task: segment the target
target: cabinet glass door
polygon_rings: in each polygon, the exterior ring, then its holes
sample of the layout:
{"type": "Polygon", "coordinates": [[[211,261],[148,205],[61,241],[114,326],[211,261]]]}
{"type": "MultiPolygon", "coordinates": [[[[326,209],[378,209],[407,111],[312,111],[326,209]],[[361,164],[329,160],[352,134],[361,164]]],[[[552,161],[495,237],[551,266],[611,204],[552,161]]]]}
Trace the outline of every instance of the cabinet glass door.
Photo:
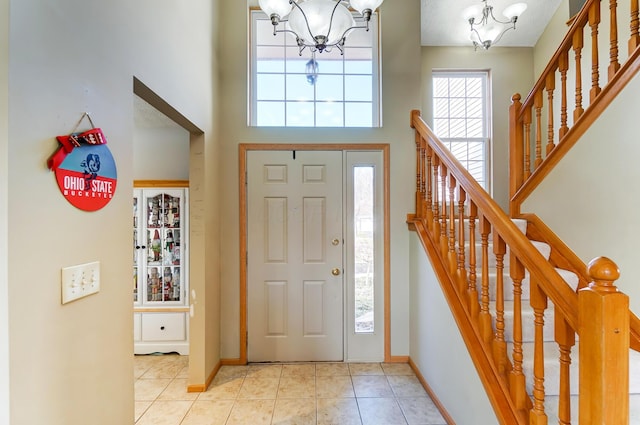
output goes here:
{"type": "Polygon", "coordinates": [[[138,256],[139,258],[139,251],[141,248],[139,240],[139,211],[138,207],[139,201],[139,195],[134,192],[133,203],[133,303],[138,304],[140,299],[139,294],[138,278],[140,266],[138,256]]]}
{"type": "Polygon", "coordinates": [[[146,302],[182,302],[181,279],[181,217],[183,205],[183,197],[178,193],[161,193],[156,195],[145,197],[146,218],[145,239],[146,251],[146,302]]]}

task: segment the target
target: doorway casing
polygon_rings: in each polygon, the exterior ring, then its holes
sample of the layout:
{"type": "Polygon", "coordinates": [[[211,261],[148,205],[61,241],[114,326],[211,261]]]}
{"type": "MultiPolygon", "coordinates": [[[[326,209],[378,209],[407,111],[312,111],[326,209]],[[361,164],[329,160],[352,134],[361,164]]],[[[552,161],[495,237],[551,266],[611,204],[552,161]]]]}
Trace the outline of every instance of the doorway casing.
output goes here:
{"type": "Polygon", "coordinates": [[[240,227],[239,231],[240,239],[239,243],[240,273],[240,301],[239,317],[240,329],[240,356],[237,360],[231,359],[226,359],[221,362],[228,365],[247,363],[247,331],[248,327],[247,308],[247,172],[247,151],[268,151],[272,150],[291,151],[382,151],[384,176],[383,180],[384,248],[384,356],[384,362],[406,362],[406,357],[396,358],[391,355],[390,314],[390,175],[390,144],[251,144],[239,144],[239,219],[240,227]]]}

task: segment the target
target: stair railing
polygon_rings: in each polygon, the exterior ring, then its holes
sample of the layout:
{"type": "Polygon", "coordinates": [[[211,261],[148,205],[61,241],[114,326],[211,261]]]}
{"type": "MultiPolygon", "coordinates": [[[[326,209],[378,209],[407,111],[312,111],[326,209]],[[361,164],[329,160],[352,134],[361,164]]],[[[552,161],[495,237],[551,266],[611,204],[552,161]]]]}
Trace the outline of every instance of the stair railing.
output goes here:
{"type": "Polygon", "coordinates": [[[608,1],[608,8],[599,0],[587,0],[581,10],[574,18],[568,32],[526,99],[522,101],[520,93],[513,95],[510,113],[510,169],[512,174],[510,180],[510,214],[517,217],[522,203],[630,80],[640,67],[640,63],[636,60],[640,55],[639,13],[638,0],[608,1]],[[620,32],[628,39],[628,49],[619,49],[620,32]],[[629,6],[627,11],[619,10],[619,3],[629,6]],[[624,20],[627,25],[619,25],[618,20],[624,20]]]}
{"type": "Polygon", "coordinates": [[[416,231],[431,260],[446,298],[500,423],[505,424],[542,425],[548,423],[545,385],[557,385],[560,389],[557,408],[559,424],[571,424],[570,381],[571,350],[578,335],[580,340],[580,423],[628,424],[628,382],[629,314],[608,314],[614,311],[628,312],[628,298],[612,285],[617,278],[617,267],[608,259],[599,259],[590,265],[590,285],[576,293],[436,136],[421,118],[419,111],[412,111],[411,124],[416,134],[416,180],[415,213],[408,216],[410,227],[416,231]],[[559,383],[545,382],[544,329],[544,316],[550,300],[554,304],[555,338],[559,351],[559,383]],[[526,276],[530,281],[530,303],[535,314],[534,329],[533,375],[526,376],[523,346],[522,283],[526,276]],[[505,279],[511,279],[513,296],[512,311],[505,311],[505,279]],[[495,265],[495,287],[489,287],[489,262],[495,265]],[[512,335],[505,334],[505,317],[513,315],[512,335]],[[489,252],[489,238],[493,241],[493,252],[489,252]],[[495,308],[489,303],[490,297],[495,299],[495,308]],[[504,271],[509,262],[509,275],[504,271]]]}

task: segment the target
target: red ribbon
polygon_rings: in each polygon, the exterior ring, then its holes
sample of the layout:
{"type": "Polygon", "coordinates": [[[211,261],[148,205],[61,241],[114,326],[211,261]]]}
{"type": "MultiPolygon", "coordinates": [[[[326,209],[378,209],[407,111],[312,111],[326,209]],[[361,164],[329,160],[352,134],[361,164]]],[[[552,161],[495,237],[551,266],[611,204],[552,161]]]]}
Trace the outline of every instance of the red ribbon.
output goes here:
{"type": "Polygon", "coordinates": [[[61,145],[55,153],[48,159],[47,164],[50,170],[55,171],[62,163],[67,155],[72,152],[75,147],[78,147],[82,144],[97,145],[102,144],[106,144],[106,138],[100,128],[94,128],[82,133],[74,133],[64,136],[57,136],[56,138],[61,145]]]}

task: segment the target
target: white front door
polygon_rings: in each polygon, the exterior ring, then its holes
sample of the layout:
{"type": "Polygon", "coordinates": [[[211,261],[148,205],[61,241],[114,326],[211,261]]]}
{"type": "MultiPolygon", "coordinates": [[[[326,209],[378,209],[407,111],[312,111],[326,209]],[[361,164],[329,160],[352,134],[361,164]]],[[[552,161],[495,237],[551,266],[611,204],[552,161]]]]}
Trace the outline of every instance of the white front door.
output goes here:
{"type": "Polygon", "coordinates": [[[247,259],[248,360],[252,362],[265,361],[343,361],[343,206],[342,151],[249,151],[247,155],[247,259]]]}

